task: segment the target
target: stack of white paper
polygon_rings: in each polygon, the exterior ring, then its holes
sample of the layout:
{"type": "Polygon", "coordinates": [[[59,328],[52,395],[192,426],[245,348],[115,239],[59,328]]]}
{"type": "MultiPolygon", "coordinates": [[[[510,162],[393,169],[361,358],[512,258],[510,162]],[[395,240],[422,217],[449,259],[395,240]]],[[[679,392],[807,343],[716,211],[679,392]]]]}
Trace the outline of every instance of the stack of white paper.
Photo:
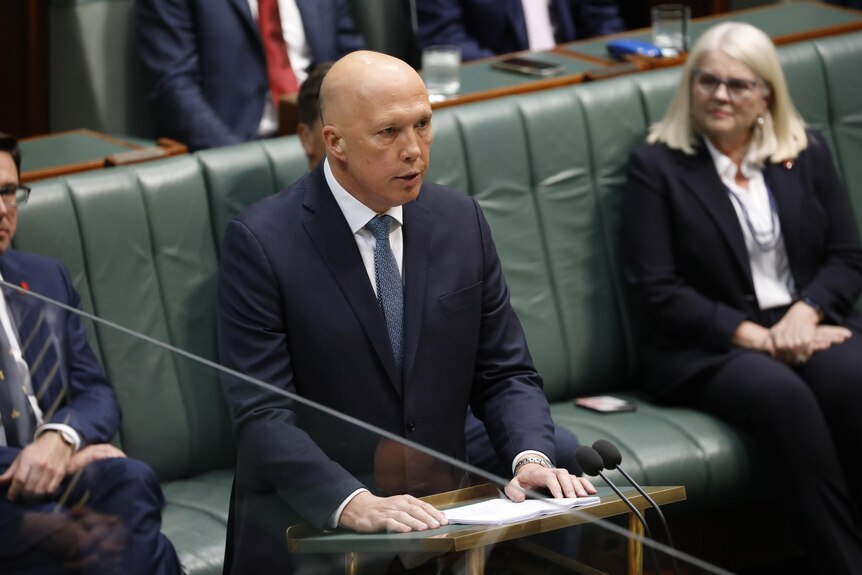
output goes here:
{"type": "Polygon", "coordinates": [[[444,512],[450,524],[507,524],[546,515],[561,513],[573,508],[598,503],[601,499],[597,496],[590,497],[531,499],[518,503],[503,498],[490,500],[449,509],[444,512]]]}

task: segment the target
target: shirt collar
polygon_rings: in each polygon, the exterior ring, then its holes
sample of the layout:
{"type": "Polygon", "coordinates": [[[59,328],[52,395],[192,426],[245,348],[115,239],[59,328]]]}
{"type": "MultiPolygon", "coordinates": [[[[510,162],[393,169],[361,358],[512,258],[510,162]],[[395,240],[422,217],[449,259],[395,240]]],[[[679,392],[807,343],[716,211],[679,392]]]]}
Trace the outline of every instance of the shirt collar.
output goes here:
{"type": "MultiPolygon", "coordinates": [[[[736,165],[731,159],[720,151],[710,142],[708,138],[704,137],[703,139],[711,156],[716,169],[721,177],[727,179],[734,180],[737,172],[736,165]]],[[[759,175],[762,171],[762,166],[754,161],[750,152],[743,158],[740,168],[743,176],[749,180],[759,175]]]]}
{"type": "MultiPolygon", "coordinates": [[[[353,235],[362,230],[369,221],[378,214],[373,210],[359,201],[338,183],[331,169],[328,158],[325,158],[323,167],[326,181],[348,224],[353,235]]],[[[403,225],[403,206],[395,206],[384,212],[397,221],[399,225],[403,225]]]]}

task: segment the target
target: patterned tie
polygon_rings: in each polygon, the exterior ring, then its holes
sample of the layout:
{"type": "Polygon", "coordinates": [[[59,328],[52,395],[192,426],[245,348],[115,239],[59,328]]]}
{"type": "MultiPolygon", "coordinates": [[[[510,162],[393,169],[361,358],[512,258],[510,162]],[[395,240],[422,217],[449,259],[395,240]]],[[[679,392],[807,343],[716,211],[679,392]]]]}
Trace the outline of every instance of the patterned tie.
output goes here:
{"type": "MultiPolygon", "coordinates": [[[[29,372],[26,362],[20,357],[16,358],[5,329],[0,324],[0,416],[6,436],[6,446],[23,447],[31,442],[36,428],[37,420],[29,399],[29,372]]],[[[10,312],[9,319],[13,317],[10,312]]]]}
{"type": "Polygon", "coordinates": [[[375,239],[374,258],[378,302],[384,314],[396,364],[400,373],[403,360],[403,289],[402,282],[395,257],[390,247],[389,236],[393,217],[386,215],[378,215],[366,224],[366,228],[370,230],[375,239]]]}
{"type": "Polygon", "coordinates": [[[278,109],[280,95],[297,93],[299,88],[298,82],[289,60],[288,49],[284,37],[279,9],[278,0],[258,0],[258,23],[265,54],[270,91],[275,109],[278,109]]]}

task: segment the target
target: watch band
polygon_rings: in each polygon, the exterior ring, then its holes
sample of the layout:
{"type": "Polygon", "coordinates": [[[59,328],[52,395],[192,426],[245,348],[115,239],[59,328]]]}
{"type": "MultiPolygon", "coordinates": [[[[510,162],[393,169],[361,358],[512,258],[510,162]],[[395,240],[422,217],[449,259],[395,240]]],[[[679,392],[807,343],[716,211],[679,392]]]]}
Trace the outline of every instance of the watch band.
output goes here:
{"type": "Polygon", "coordinates": [[[820,319],[822,320],[824,315],[823,311],[820,305],[815,301],[809,297],[804,297],[799,300],[814,309],[820,319]]]}
{"type": "Polygon", "coordinates": [[[554,468],[553,464],[546,458],[540,456],[535,455],[531,456],[528,456],[521,459],[517,462],[514,468],[513,476],[516,476],[521,468],[525,465],[532,463],[537,464],[550,469],[554,468]]]}

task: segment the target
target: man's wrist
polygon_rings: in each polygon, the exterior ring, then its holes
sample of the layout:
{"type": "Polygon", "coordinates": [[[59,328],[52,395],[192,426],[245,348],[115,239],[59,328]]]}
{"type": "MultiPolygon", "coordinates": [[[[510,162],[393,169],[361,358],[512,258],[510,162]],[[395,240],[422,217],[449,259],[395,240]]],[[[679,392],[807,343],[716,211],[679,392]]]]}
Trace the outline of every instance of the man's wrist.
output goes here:
{"type": "Polygon", "coordinates": [[[513,476],[517,476],[521,468],[529,464],[536,464],[553,470],[554,467],[548,458],[538,454],[533,454],[520,458],[515,464],[513,474],[513,476]]]}
{"type": "Polygon", "coordinates": [[[47,432],[54,432],[61,438],[64,443],[71,447],[74,453],[80,449],[82,441],[80,436],[74,429],[67,425],[63,424],[48,423],[41,426],[36,430],[34,439],[38,439],[42,435],[47,432]]]}

